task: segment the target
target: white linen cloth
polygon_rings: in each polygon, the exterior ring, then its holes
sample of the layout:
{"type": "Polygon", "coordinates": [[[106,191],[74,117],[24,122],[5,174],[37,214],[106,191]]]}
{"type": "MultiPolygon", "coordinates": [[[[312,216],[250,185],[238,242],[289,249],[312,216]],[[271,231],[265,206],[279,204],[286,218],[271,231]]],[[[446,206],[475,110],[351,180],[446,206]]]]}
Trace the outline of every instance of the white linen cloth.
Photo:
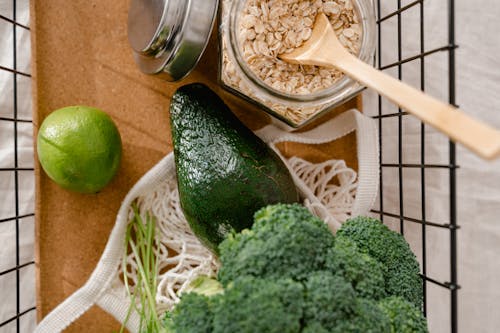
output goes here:
{"type": "MultiPolygon", "coordinates": [[[[500,267],[498,256],[500,251],[500,161],[485,162],[458,146],[457,157],[460,168],[457,172],[457,216],[461,228],[458,232],[458,281],[462,288],[458,291],[459,332],[496,332],[500,326],[498,311],[500,304],[500,291],[497,284],[500,267]]],[[[464,110],[500,129],[499,99],[500,93],[500,40],[497,35],[500,30],[500,2],[493,0],[456,0],[457,78],[457,102],[464,110]]],[[[427,170],[426,175],[427,216],[428,221],[447,222],[449,213],[448,178],[446,170],[427,170]]],[[[425,0],[425,50],[447,45],[447,0],[425,0]]],[[[446,229],[432,234],[429,227],[427,241],[427,274],[441,281],[449,281],[448,251],[449,237],[446,229]]],[[[447,101],[447,53],[439,53],[426,58],[426,90],[435,96],[447,101]]],[[[429,305],[428,310],[431,332],[449,332],[449,293],[429,285],[429,305]]],[[[403,58],[420,53],[419,9],[418,5],[402,14],[403,42],[403,58]]],[[[420,170],[404,170],[404,216],[420,218],[420,170]]],[[[419,123],[407,115],[404,120],[403,159],[404,163],[420,163],[420,133],[419,123]]],[[[0,271],[15,266],[15,231],[13,223],[0,223],[0,267],[0,271]]],[[[14,181],[11,172],[0,172],[0,219],[15,216],[14,181]]],[[[15,315],[15,286],[11,274],[0,277],[0,322],[15,315]]],[[[447,163],[448,148],[444,137],[428,128],[426,138],[426,163],[447,163]]],[[[12,167],[14,163],[13,123],[0,121],[0,168],[12,167]]],[[[397,170],[384,169],[384,210],[399,213],[398,175],[397,170]]],[[[383,65],[397,60],[397,17],[383,23],[383,65]]],[[[19,123],[18,128],[18,149],[19,167],[32,167],[32,125],[19,123]]],[[[397,162],[397,121],[385,120],[383,127],[383,163],[397,162]]],[[[12,75],[0,70],[0,117],[13,117],[12,75]]],[[[33,212],[34,187],[31,172],[20,172],[20,214],[33,212]]],[[[0,66],[12,67],[12,25],[0,20],[0,66]]],[[[33,260],[33,218],[21,219],[21,263],[33,260]]],[[[21,310],[34,305],[34,267],[21,271],[21,310]]],[[[31,117],[30,83],[28,78],[18,76],[18,104],[19,116],[26,119],[31,117]]],[[[29,33],[23,29],[17,29],[18,46],[18,70],[29,72],[29,33]]],[[[403,80],[418,87],[420,83],[419,60],[403,65],[403,80]]],[[[417,254],[421,253],[420,227],[407,222],[405,232],[417,254]]],[[[377,114],[377,100],[373,92],[365,92],[365,112],[372,115],[377,114]]],[[[28,0],[17,1],[17,20],[28,25],[28,0]]],[[[33,312],[21,320],[21,332],[33,331],[35,317],[33,312]]],[[[0,14],[12,18],[12,1],[0,1],[0,14]]],[[[382,15],[392,12],[397,6],[397,0],[382,0],[382,15]]],[[[15,332],[15,325],[2,326],[2,332],[15,332]]],[[[392,113],[398,110],[384,102],[384,109],[392,113]]],[[[396,227],[395,220],[388,218],[387,222],[396,227]]],[[[404,0],[402,6],[412,1],[404,0]]],[[[395,74],[395,69],[387,71],[395,74]]]]}

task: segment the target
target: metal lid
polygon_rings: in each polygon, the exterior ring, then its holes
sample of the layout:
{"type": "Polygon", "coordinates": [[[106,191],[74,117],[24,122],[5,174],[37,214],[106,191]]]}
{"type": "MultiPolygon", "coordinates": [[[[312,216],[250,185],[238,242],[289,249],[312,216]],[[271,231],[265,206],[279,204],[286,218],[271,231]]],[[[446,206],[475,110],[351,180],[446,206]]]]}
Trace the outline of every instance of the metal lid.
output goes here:
{"type": "Polygon", "coordinates": [[[134,52],[134,58],[141,71],[147,74],[155,74],[164,73],[167,80],[174,81],[182,79],[195,67],[206,47],[214,24],[217,11],[218,0],[131,0],[128,16],[128,37],[130,45],[134,52]]]}

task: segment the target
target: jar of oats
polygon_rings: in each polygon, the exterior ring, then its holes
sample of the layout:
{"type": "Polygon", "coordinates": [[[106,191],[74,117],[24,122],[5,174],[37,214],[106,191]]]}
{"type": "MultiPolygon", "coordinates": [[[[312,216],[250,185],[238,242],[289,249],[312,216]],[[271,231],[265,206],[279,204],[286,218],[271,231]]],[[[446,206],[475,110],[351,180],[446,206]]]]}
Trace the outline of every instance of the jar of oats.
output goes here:
{"type": "Polygon", "coordinates": [[[375,18],[372,0],[131,0],[128,21],[128,38],[137,64],[142,71],[149,74],[160,74],[169,81],[177,81],[186,76],[196,65],[204,51],[219,12],[219,33],[220,51],[219,82],[227,90],[258,105],[265,111],[281,121],[277,123],[297,128],[306,124],[336,106],[355,96],[363,87],[337,70],[311,66],[292,65],[280,60],[278,56],[299,47],[310,37],[317,13],[324,12],[329,19],[341,43],[351,52],[366,62],[374,62],[375,40],[375,18]]]}
{"type": "Polygon", "coordinates": [[[225,88],[259,105],[265,110],[288,125],[295,128],[302,126],[359,93],[363,87],[337,70],[318,67],[289,64],[279,59],[278,55],[289,52],[300,46],[310,37],[316,15],[322,11],[328,17],[341,43],[351,52],[364,61],[373,63],[375,47],[375,16],[372,0],[222,0],[219,34],[221,46],[220,81],[225,88]]]}

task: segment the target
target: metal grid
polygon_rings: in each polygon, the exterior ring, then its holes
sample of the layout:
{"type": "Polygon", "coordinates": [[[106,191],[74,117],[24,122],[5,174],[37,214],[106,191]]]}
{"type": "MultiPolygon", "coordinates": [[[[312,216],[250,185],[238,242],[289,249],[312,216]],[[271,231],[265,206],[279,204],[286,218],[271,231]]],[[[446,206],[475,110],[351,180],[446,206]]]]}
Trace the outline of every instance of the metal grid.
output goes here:
{"type": "MultiPolygon", "coordinates": [[[[0,116],[0,123],[2,130],[12,125],[13,131],[13,166],[5,167],[0,168],[0,173],[6,177],[13,176],[14,184],[13,190],[14,202],[13,216],[4,217],[0,220],[0,224],[6,225],[10,223],[14,225],[15,231],[15,252],[12,254],[15,255],[15,265],[0,272],[0,278],[7,279],[15,279],[15,314],[7,318],[0,318],[0,331],[21,332],[21,320],[25,319],[32,321],[34,317],[27,318],[36,308],[34,304],[24,304],[22,297],[23,290],[21,281],[23,269],[25,270],[34,265],[34,261],[21,262],[22,258],[20,247],[21,223],[27,219],[34,216],[33,212],[26,213],[21,211],[20,203],[21,199],[20,187],[24,177],[34,177],[34,167],[24,167],[19,160],[19,132],[18,128],[21,126],[32,125],[32,119],[23,119],[19,111],[19,83],[20,77],[30,80],[32,75],[18,70],[18,61],[19,57],[18,52],[23,49],[18,40],[18,33],[21,29],[29,32],[30,28],[26,25],[19,22],[17,16],[17,9],[19,5],[16,0],[12,0],[11,5],[12,9],[12,13],[0,13],[0,23],[10,25],[12,30],[12,67],[0,65],[0,73],[10,75],[13,85],[12,89],[13,93],[11,116],[0,116]]],[[[1,290],[4,299],[6,293],[13,291],[1,290]]],[[[24,98],[30,98],[30,96],[24,96],[24,98]]],[[[5,302],[11,300],[2,300],[5,302]]]]}
{"type": "MultiPolygon", "coordinates": [[[[456,172],[457,168],[455,143],[449,141],[448,163],[438,164],[426,162],[426,126],[421,122],[420,127],[420,163],[403,163],[403,120],[408,114],[400,109],[396,112],[384,112],[383,97],[378,96],[378,114],[373,117],[378,120],[379,131],[380,165],[380,179],[379,208],[371,211],[383,220],[389,218],[399,220],[399,231],[404,235],[406,223],[414,223],[420,225],[421,231],[421,271],[424,293],[424,300],[423,311],[427,316],[428,302],[428,285],[433,284],[448,291],[450,299],[449,321],[450,332],[454,333],[458,332],[457,303],[457,292],[460,287],[457,280],[457,235],[456,196],[456,172]],[[449,222],[431,221],[427,219],[426,191],[426,175],[429,169],[438,169],[447,171],[449,179],[449,222]],[[432,277],[428,274],[427,265],[428,254],[426,248],[429,228],[441,228],[449,231],[449,267],[450,277],[449,281],[441,281],[432,277]],[[414,218],[405,215],[404,202],[404,186],[405,180],[404,171],[409,169],[420,170],[420,184],[421,218],[414,218]],[[386,211],[384,205],[384,174],[387,169],[397,169],[398,173],[399,193],[399,213],[386,211]],[[392,118],[397,118],[398,122],[397,163],[383,163],[384,145],[382,130],[387,121],[392,118]]],[[[447,78],[449,103],[455,105],[456,98],[455,69],[455,51],[457,47],[455,39],[455,0],[447,0],[447,30],[448,39],[447,44],[430,50],[426,50],[425,39],[425,21],[424,8],[426,3],[424,0],[408,1],[403,5],[402,0],[397,0],[397,9],[388,14],[381,15],[381,0],[376,1],[378,32],[377,65],[381,70],[397,69],[397,78],[403,81],[403,65],[412,62],[419,62],[420,70],[420,87],[421,91],[426,91],[426,59],[435,53],[447,52],[448,58],[447,78]],[[402,27],[404,12],[419,9],[420,32],[420,49],[418,54],[403,58],[402,27]],[[397,19],[397,61],[387,64],[382,64],[383,40],[387,36],[382,33],[384,23],[390,19],[397,19]]]]}
{"type": "MultiPolygon", "coordinates": [[[[424,292],[424,304],[423,311],[427,314],[427,287],[429,283],[436,285],[449,291],[450,303],[450,332],[457,333],[457,292],[459,287],[457,280],[457,240],[456,193],[456,172],[457,168],[455,146],[453,142],[449,142],[449,163],[439,164],[427,163],[425,151],[426,143],[426,128],[425,124],[420,124],[420,163],[403,163],[403,130],[402,121],[407,114],[400,109],[394,113],[386,113],[380,95],[378,101],[378,115],[373,117],[378,120],[380,132],[379,136],[381,168],[380,177],[380,194],[379,207],[372,212],[379,215],[381,219],[392,218],[399,220],[399,228],[403,235],[405,230],[405,223],[415,223],[421,225],[422,245],[422,277],[424,292]],[[448,172],[449,182],[449,222],[429,221],[426,217],[426,172],[430,169],[443,169],[448,172]],[[449,231],[449,241],[450,255],[449,259],[450,281],[441,281],[433,278],[427,274],[427,261],[426,238],[429,228],[441,228],[449,231]],[[421,185],[420,189],[421,205],[421,218],[416,218],[405,216],[404,207],[404,172],[408,169],[420,170],[421,185]],[[382,157],[384,152],[383,145],[382,129],[387,120],[394,117],[398,118],[398,163],[382,163],[382,157]],[[399,213],[384,210],[384,173],[385,169],[397,169],[399,186],[399,213]]],[[[450,104],[455,104],[456,95],[455,86],[455,50],[457,46],[455,42],[455,7],[454,0],[448,0],[448,41],[447,45],[429,50],[425,49],[424,26],[424,0],[417,0],[403,5],[401,0],[397,0],[397,10],[381,17],[381,0],[377,0],[376,4],[378,16],[378,67],[383,70],[397,68],[398,78],[403,79],[403,64],[416,61],[420,63],[420,89],[425,90],[426,86],[425,73],[426,57],[439,52],[448,52],[448,97],[450,104]],[[403,57],[402,35],[401,30],[403,12],[415,7],[419,7],[420,13],[420,53],[410,57],[403,57]],[[382,29],[384,22],[395,17],[397,18],[398,30],[397,38],[398,42],[398,61],[388,64],[383,64],[381,58],[383,34],[382,29]]],[[[0,330],[15,323],[16,332],[21,332],[20,323],[22,317],[36,309],[36,307],[21,308],[21,300],[20,269],[34,264],[34,261],[20,262],[19,244],[20,220],[27,217],[32,217],[35,213],[20,214],[19,201],[19,184],[21,171],[33,173],[33,168],[20,167],[18,160],[18,125],[22,123],[32,123],[32,119],[19,119],[18,114],[18,79],[20,75],[31,79],[31,74],[22,72],[17,70],[18,49],[17,45],[16,30],[23,29],[29,31],[29,27],[16,21],[16,0],[12,0],[12,18],[0,15],[0,20],[7,22],[12,26],[13,40],[13,68],[0,66],[0,71],[11,73],[13,81],[13,117],[0,117],[0,122],[7,122],[13,124],[14,142],[14,167],[0,168],[0,172],[13,174],[15,195],[15,216],[0,219],[0,223],[15,223],[15,266],[0,272],[0,277],[14,273],[16,282],[16,312],[13,317],[0,319],[0,330]]]]}

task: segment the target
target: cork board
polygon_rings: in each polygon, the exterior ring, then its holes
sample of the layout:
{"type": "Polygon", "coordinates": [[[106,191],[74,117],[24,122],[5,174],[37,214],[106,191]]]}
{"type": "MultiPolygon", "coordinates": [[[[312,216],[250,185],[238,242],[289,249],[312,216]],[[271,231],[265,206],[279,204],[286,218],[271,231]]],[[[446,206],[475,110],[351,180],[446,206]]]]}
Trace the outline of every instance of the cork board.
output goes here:
{"type": "MultiPolygon", "coordinates": [[[[269,118],[253,106],[223,91],[216,83],[217,67],[217,42],[215,32],[200,64],[188,78],[175,84],[140,73],[134,62],[127,41],[127,24],[128,0],[99,1],[95,0],[31,0],[31,12],[34,119],[35,137],[40,124],[51,111],[64,106],[80,104],[100,108],[112,116],[120,131],[123,143],[123,157],[119,172],[112,182],[99,194],[85,195],[62,190],[48,178],[37,163],[35,167],[36,187],[36,234],[37,308],[39,320],[86,282],[98,261],[106,243],[122,200],[135,182],[172,149],[169,124],[169,100],[177,87],[194,81],[206,83],[220,95],[243,122],[254,130],[269,122],[269,118]]],[[[349,166],[356,168],[355,136],[352,134],[332,144],[315,147],[287,144],[282,145],[285,155],[295,154],[315,160],[333,157],[346,160],[349,166]]],[[[121,326],[111,317],[95,306],[65,332],[114,332],[121,326]]],[[[361,104],[358,98],[332,112],[328,117],[361,104]]]]}

